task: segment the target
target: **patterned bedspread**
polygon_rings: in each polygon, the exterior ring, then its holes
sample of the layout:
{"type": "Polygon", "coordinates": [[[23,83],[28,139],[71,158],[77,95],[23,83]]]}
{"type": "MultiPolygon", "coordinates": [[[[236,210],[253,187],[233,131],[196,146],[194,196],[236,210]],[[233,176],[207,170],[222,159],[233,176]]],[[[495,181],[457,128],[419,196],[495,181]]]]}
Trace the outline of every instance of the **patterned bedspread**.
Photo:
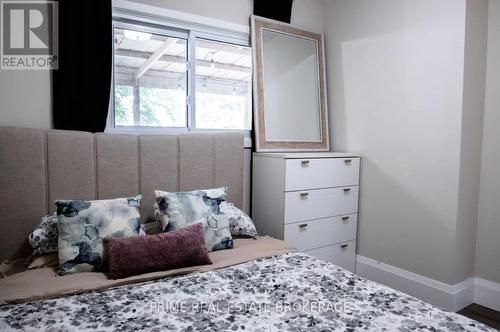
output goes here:
{"type": "Polygon", "coordinates": [[[259,331],[349,331],[359,330],[378,331],[494,331],[481,324],[456,314],[443,311],[414,298],[374,282],[368,281],[333,265],[302,253],[292,253],[261,259],[214,271],[164,279],[75,295],[23,304],[0,306],[0,330],[77,330],[127,331],[131,330],[226,331],[244,330],[259,331]]]}

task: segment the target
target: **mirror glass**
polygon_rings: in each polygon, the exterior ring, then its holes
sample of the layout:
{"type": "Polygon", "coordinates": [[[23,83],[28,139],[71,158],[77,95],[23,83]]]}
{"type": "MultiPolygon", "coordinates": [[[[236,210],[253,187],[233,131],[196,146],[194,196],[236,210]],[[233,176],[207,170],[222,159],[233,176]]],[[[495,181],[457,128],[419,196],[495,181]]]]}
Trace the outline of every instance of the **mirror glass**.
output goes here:
{"type": "Polygon", "coordinates": [[[299,36],[262,29],[263,80],[266,141],[299,141],[304,142],[321,141],[321,132],[319,84],[318,74],[319,70],[317,48],[315,40],[299,36]]]}

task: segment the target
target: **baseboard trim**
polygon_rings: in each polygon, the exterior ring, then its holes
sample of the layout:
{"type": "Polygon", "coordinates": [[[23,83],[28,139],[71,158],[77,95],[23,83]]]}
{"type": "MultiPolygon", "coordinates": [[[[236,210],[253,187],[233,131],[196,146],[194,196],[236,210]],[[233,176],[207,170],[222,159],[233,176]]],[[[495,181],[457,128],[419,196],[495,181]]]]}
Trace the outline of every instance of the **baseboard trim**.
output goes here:
{"type": "Polygon", "coordinates": [[[497,283],[477,277],[475,279],[475,291],[474,302],[478,304],[500,312],[500,283],[497,283]]]}
{"type": "Polygon", "coordinates": [[[457,311],[473,303],[476,303],[495,310],[500,311],[500,284],[476,277],[472,277],[454,285],[447,284],[397,267],[362,256],[356,255],[356,273],[368,279],[375,281],[416,297],[424,301],[450,311],[457,311]]]}

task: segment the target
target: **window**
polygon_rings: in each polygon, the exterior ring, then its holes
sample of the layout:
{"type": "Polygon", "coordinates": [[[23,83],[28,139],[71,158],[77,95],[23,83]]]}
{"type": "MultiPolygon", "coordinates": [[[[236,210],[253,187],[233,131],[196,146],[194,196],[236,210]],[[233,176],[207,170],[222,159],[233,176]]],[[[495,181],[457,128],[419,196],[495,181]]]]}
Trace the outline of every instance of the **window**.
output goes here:
{"type": "Polygon", "coordinates": [[[251,89],[252,85],[251,50],[248,46],[225,41],[207,34],[198,34],[193,31],[143,25],[127,22],[114,22],[114,69],[113,110],[107,125],[116,128],[146,130],[157,129],[178,130],[251,130],[252,108],[251,89]]]}
{"type": "Polygon", "coordinates": [[[252,75],[251,64],[251,52],[249,48],[201,39],[196,39],[196,122],[197,128],[208,129],[251,129],[251,79],[252,75]]]}
{"type": "Polygon", "coordinates": [[[153,127],[187,127],[186,89],[187,71],[187,39],[176,38],[124,29],[114,28],[115,47],[114,52],[114,118],[115,126],[153,127]]]}

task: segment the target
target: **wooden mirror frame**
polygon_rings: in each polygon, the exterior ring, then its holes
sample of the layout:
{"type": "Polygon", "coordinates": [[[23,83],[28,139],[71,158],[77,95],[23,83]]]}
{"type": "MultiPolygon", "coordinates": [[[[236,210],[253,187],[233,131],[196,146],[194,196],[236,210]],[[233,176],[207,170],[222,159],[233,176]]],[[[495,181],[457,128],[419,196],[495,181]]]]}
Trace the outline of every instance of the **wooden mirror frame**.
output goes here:
{"type": "Polygon", "coordinates": [[[252,15],[251,20],[251,32],[253,59],[253,87],[254,109],[255,151],[260,152],[284,152],[317,151],[329,151],[329,129],[326,90],[324,40],[322,34],[306,31],[295,27],[289,24],[252,15]],[[315,42],[318,65],[319,99],[318,103],[320,112],[319,116],[320,122],[320,140],[314,141],[270,141],[266,139],[265,122],[264,92],[263,55],[262,32],[263,28],[275,32],[295,36],[312,40],[315,42]]]}

